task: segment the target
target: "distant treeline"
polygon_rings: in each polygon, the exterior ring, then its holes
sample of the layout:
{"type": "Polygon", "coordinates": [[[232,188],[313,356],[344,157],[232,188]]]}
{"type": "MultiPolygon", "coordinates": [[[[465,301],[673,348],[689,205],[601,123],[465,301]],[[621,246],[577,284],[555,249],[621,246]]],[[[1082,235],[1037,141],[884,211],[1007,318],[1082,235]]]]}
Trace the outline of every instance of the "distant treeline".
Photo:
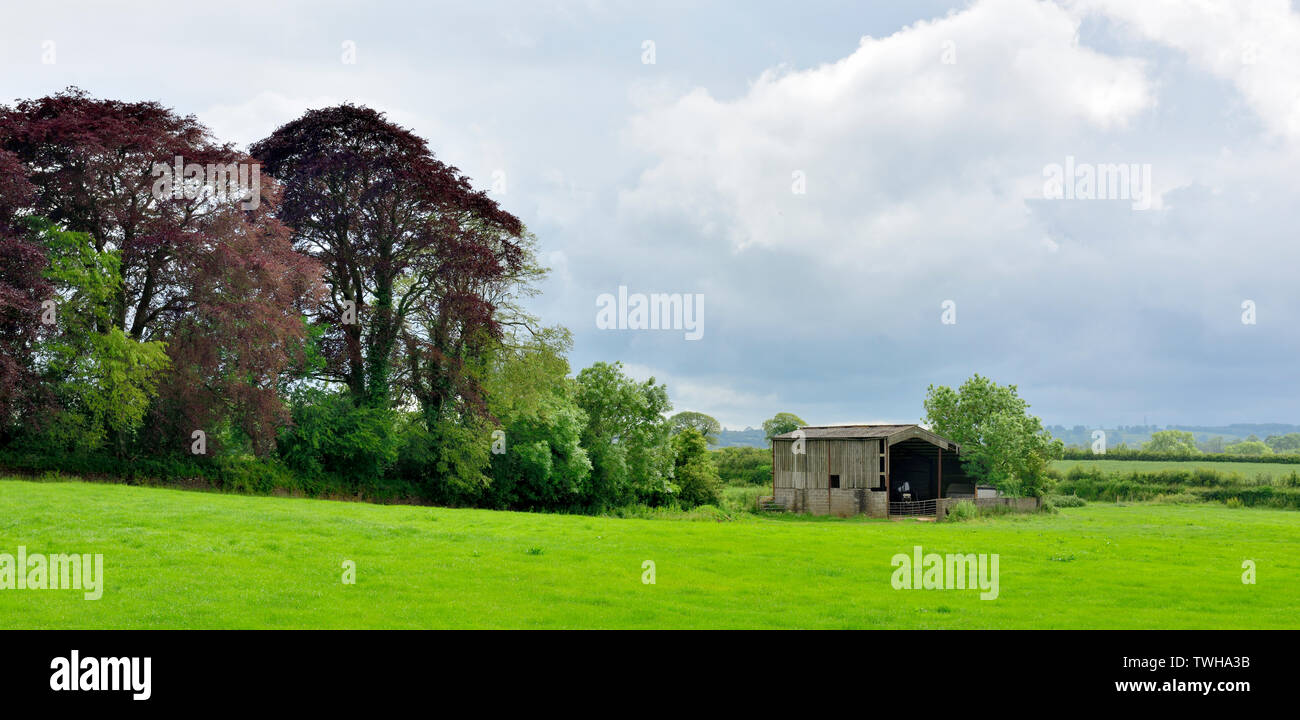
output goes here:
{"type": "Polygon", "coordinates": [[[1280,435],[1270,435],[1262,440],[1253,434],[1234,442],[1229,442],[1218,436],[1200,440],[1190,431],[1172,429],[1154,432],[1138,449],[1122,441],[1118,443],[1105,443],[1105,436],[1100,436],[1095,442],[1076,445],[1067,445],[1067,450],[1087,452],[1104,449],[1107,454],[1138,451],[1145,455],[1166,455],[1181,458],[1191,456],[1214,455],[1248,456],[1254,457],[1278,454],[1300,454],[1300,433],[1291,433],[1280,435]]]}
{"type": "Polygon", "coordinates": [[[1245,455],[1225,453],[1182,454],[1178,453],[1150,452],[1145,450],[1122,448],[1112,449],[1103,454],[1095,454],[1088,449],[1068,448],[1064,451],[1063,460],[1124,460],[1147,461],[1204,462],[1232,462],[1257,463],[1300,464],[1300,454],[1245,455]]]}
{"type": "MultiPolygon", "coordinates": [[[[1137,446],[1150,440],[1155,433],[1173,430],[1191,433],[1200,444],[1211,445],[1216,443],[1220,445],[1229,444],[1243,440],[1282,436],[1300,432],[1300,426],[1282,423],[1257,423],[1253,424],[1234,424],[1215,426],[1185,425],[1121,425],[1109,428],[1093,427],[1078,425],[1071,426],[1053,425],[1046,427],[1053,437],[1063,440],[1067,446],[1089,446],[1093,439],[1091,434],[1099,429],[1105,432],[1112,446],[1122,443],[1137,446]]],[[[1207,447],[1204,451],[1211,452],[1216,451],[1207,447]]]]}
{"type": "Polygon", "coordinates": [[[717,433],[717,447],[746,447],[767,449],[768,445],[764,430],[760,428],[747,427],[742,430],[734,430],[724,429],[717,433]]]}

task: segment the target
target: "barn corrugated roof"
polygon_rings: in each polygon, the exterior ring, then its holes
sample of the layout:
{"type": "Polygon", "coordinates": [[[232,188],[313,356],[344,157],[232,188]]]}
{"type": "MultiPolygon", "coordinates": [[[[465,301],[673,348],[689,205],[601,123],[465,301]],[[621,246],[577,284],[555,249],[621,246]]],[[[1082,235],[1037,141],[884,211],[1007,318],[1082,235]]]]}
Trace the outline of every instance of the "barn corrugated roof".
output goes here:
{"type": "MultiPolygon", "coordinates": [[[[961,446],[917,424],[858,424],[856,425],[809,426],[799,428],[805,439],[848,439],[871,438],[890,438],[901,433],[907,433],[924,438],[941,447],[946,446],[958,451],[961,446]]],[[[795,431],[778,435],[773,439],[796,439],[795,431]]]]}
{"type": "MultiPolygon", "coordinates": [[[[852,425],[812,426],[800,427],[806,439],[887,437],[910,428],[920,428],[914,424],[879,424],[877,425],[852,425]]],[[[791,439],[795,438],[794,431],[775,436],[780,439],[791,439]]]]}

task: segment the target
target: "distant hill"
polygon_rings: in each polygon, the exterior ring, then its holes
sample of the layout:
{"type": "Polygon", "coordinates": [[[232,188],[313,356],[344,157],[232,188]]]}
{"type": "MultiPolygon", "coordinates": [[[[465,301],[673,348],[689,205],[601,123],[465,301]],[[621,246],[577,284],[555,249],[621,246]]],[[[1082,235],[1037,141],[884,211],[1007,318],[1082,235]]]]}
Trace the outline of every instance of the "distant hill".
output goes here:
{"type": "Polygon", "coordinates": [[[719,442],[715,447],[725,447],[744,446],[766,448],[767,444],[764,432],[761,428],[748,427],[743,430],[733,430],[723,429],[719,435],[719,442]]]}

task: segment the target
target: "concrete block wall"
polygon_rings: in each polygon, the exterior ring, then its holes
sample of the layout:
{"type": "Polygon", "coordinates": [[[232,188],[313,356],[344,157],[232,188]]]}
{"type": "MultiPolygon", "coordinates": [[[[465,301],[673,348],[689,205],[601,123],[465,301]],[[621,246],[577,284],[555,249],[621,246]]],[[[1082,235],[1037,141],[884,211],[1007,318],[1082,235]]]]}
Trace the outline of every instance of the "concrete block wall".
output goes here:
{"type": "Polygon", "coordinates": [[[982,507],[1000,505],[1004,505],[1010,507],[1015,511],[1020,512],[1031,512],[1037,510],[1040,505],[1040,499],[1032,497],[1022,498],[1015,498],[1001,497],[999,498],[979,498],[975,501],[977,505],[982,507]]]}
{"type": "Polygon", "coordinates": [[[874,491],[861,488],[815,489],[775,488],[774,500],[783,505],[788,511],[821,515],[833,514],[839,516],[849,516],[864,513],[872,517],[887,517],[888,513],[887,494],[882,491],[874,491]]]}
{"type": "Polygon", "coordinates": [[[888,493],[884,491],[866,491],[866,504],[865,511],[868,516],[883,518],[888,517],[888,493]]]}
{"type": "MultiPolygon", "coordinates": [[[[816,489],[775,488],[774,500],[791,512],[824,515],[830,514],[848,516],[864,513],[871,517],[888,517],[888,500],[886,492],[858,488],[816,489]]],[[[1017,512],[1033,512],[1039,508],[1041,501],[1037,498],[1005,498],[981,498],[974,500],[977,506],[984,507],[1001,505],[1010,507],[1017,512]]],[[[970,498],[940,498],[936,501],[936,518],[943,518],[959,502],[965,501],[970,502],[970,498]]]]}
{"type": "Polygon", "coordinates": [[[802,490],[791,488],[776,488],[774,498],[776,502],[784,506],[787,511],[796,512],[802,512],[800,502],[802,490]]]}
{"type": "MultiPolygon", "coordinates": [[[[1002,497],[998,498],[980,498],[973,500],[978,507],[1005,506],[1009,507],[1016,512],[1034,512],[1040,507],[1041,502],[1039,498],[1015,498],[1002,497]]],[[[953,506],[962,501],[970,502],[970,498],[938,498],[936,502],[936,517],[941,519],[946,516],[953,506]]]]}
{"type": "Polygon", "coordinates": [[[805,489],[803,498],[804,512],[816,515],[826,515],[830,514],[830,500],[828,496],[828,491],[815,489],[810,491],[805,489]]]}

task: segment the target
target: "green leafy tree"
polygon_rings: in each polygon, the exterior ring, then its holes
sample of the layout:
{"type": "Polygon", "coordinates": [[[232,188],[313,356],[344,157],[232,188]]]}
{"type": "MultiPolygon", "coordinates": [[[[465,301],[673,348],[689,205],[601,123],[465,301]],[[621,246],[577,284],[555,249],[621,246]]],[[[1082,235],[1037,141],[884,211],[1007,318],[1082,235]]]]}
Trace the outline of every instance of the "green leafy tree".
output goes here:
{"type": "Polygon", "coordinates": [[[1038,418],[1028,413],[1029,405],[1018,396],[1016,385],[1001,386],[976,373],[957,390],[944,386],[929,386],[924,405],[926,413],[925,422],[937,433],[960,444],[963,467],[969,474],[1012,495],[1041,495],[1049,483],[1046,471],[1051,460],[1061,457],[1064,448],[1063,441],[1051,437],[1038,418]]]}
{"type": "Polygon", "coordinates": [[[587,425],[587,416],[574,399],[576,389],[574,381],[568,377],[569,365],[563,354],[571,345],[568,331],[552,328],[535,335],[528,343],[503,345],[497,352],[490,375],[484,384],[490,411],[501,423],[501,435],[494,437],[491,469],[493,482],[488,496],[495,506],[546,509],[577,507],[589,504],[588,485],[593,465],[580,441],[587,425]]]}
{"type": "Polygon", "coordinates": [[[692,411],[682,411],[669,418],[673,433],[676,434],[691,428],[697,430],[705,439],[708,444],[713,445],[718,443],[718,437],[722,430],[720,423],[714,418],[706,414],[692,411]]]}
{"type": "Polygon", "coordinates": [[[624,374],[621,363],[598,362],[578,373],[576,401],[589,418],[582,437],[582,447],[586,449],[593,465],[590,487],[590,498],[593,506],[619,506],[635,501],[657,504],[669,500],[672,495],[674,454],[670,443],[671,429],[664,415],[671,407],[665,386],[655,383],[654,377],[640,384],[624,374]]]}
{"type": "Polygon", "coordinates": [[[1268,436],[1265,441],[1268,446],[1276,453],[1291,453],[1300,451],[1300,433],[1289,433],[1285,435],[1280,435],[1268,436]]]}
{"type": "Polygon", "coordinates": [[[1273,454],[1273,450],[1265,442],[1257,440],[1253,441],[1248,440],[1237,443],[1228,445],[1224,448],[1224,452],[1236,455],[1244,455],[1257,456],[1273,454]]]}
{"type": "Polygon", "coordinates": [[[438,423],[429,429],[419,416],[407,415],[403,434],[408,441],[398,465],[406,472],[398,472],[399,477],[416,481],[423,496],[436,503],[457,506],[481,505],[490,485],[489,477],[491,428],[487,423],[471,416],[460,423],[438,423]]]}
{"type": "Polygon", "coordinates": [[[1172,454],[1177,455],[1196,455],[1200,453],[1195,437],[1191,432],[1175,430],[1166,430],[1152,433],[1151,440],[1141,446],[1143,452],[1172,454]]]}
{"type": "Polygon", "coordinates": [[[56,330],[41,345],[36,355],[44,360],[44,373],[65,412],[82,416],[80,420],[65,418],[61,427],[81,427],[86,435],[79,444],[84,449],[93,449],[108,440],[121,453],[142,423],[155,393],[160,376],[170,365],[163,341],[141,342],[109,322],[114,298],[118,296],[122,283],[118,250],[99,250],[85,233],[66,232],[41,219],[32,219],[29,226],[45,247],[49,263],[45,273],[56,294],[56,330]]]}
{"type": "Polygon", "coordinates": [[[676,498],[683,507],[693,507],[707,504],[716,505],[720,502],[721,482],[717,469],[710,456],[706,439],[696,428],[688,427],[673,436],[672,442],[674,453],[674,483],[677,488],[676,498]]]}
{"type": "Polygon", "coordinates": [[[795,414],[786,412],[781,412],[763,422],[763,430],[769,446],[775,436],[792,431],[807,425],[805,421],[795,414]]]}
{"type": "Polygon", "coordinates": [[[1226,444],[1225,439],[1221,436],[1214,436],[1209,438],[1205,441],[1197,444],[1198,449],[1205,453],[1223,453],[1226,444]]]}
{"type": "Polygon", "coordinates": [[[771,470],[771,449],[739,446],[722,448],[711,451],[721,479],[727,484],[766,485],[772,481],[771,470]]]}
{"type": "Polygon", "coordinates": [[[317,488],[356,492],[375,488],[398,459],[399,439],[394,431],[395,419],[392,412],[381,408],[356,407],[347,394],[304,387],[295,392],[292,404],[293,424],[282,431],[277,452],[289,467],[317,488]]]}

